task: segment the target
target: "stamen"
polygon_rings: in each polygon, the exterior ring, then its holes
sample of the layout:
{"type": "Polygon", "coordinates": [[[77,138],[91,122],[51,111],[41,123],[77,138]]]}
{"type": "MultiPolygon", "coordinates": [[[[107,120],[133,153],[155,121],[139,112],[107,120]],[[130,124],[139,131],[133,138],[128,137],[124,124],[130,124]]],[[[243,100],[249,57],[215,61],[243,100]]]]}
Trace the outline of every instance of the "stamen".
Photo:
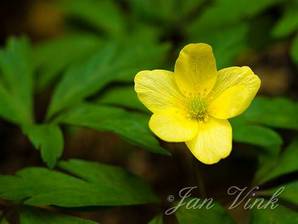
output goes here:
{"type": "Polygon", "coordinates": [[[188,108],[189,110],[189,117],[192,119],[194,119],[202,122],[207,120],[208,118],[207,110],[207,106],[206,102],[199,97],[194,97],[190,99],[188,108]]]}

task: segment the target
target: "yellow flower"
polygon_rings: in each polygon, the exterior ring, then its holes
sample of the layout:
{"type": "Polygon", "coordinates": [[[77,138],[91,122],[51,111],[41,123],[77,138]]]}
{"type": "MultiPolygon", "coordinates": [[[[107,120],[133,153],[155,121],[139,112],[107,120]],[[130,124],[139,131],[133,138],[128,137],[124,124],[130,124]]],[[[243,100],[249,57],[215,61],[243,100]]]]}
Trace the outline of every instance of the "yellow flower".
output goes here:
{"type": "Polygon", "coordinates": [[[150,129],[160,138],[165,141],[172,142],[185,142],[188,147],[197,159],[206,164],[213,164],[226,157],[230,154],[232,147],[232,129],[228,119],[236,116],[242,113],[248,107],[255,96],[260,86],[260,80],[249,67],[229,67],[217,71],[216,64],[211,47],[206,44],[200,43],[198,44],[189,44],[182,49],[176,62],[174,72],[163,70],[150,70],[140,71],[135,78],[135,90],[140,100],[153,114],[149,122],[150,129]]]}

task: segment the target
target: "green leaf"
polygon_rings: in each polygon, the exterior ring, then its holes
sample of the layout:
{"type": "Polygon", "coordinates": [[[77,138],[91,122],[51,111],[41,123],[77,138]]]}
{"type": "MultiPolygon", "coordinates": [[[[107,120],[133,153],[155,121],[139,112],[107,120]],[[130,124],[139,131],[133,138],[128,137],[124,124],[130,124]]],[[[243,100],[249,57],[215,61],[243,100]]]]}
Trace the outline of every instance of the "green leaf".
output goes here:
{"type": "Polygon", "coordinates": [[[284,187],[284,189],[280,195],[277,197],[292,203],[298,205],[298,180],[291,182],[285,185],[279,186],[268,190],[264,192],[261,194],[270,196],[272,195],[280,189],[282,188],[280,187],[284,187]]]}
{"type": "Polygon", "coordinates": [[[282,0],[251,0],[248,5],[247,0],[240,0],[236,2],[233,0],[218,0],[208,6],[198,18],[194,19],[189,28],[193,32],[199,32],[194,30],[198,29],[196,28],[207,30],[208,26],[210,30],[218,29],[223,32],[225,32],[223,28],[237,23],[244,19],[253,17],[255,16],[264,10],[276,4],[282,0]]]}
{"type": "Polygon", "coordinates": [[[163,224],[163,216],[161,215],[159,215],[155,217],[147,224],[163,224]]]}
{"type": "Polygon", "coordinates": [[[137,16],[137,18],[142,18],[147,19],[150,21],[169,21],[175,17],[173,13],[174,10],[175,12],[175,0],[166,0],[162,1],[154,0],[149,1],[143,0],[129,0],[129,2],[133,11],[137,16]]]}
{"type": "Polygon", "coordinates": [[[117,70],[116,81],[129,82],[133,82],[135,74],[141,70],[147,70],[159,68],[164,65],[164,63],[170,48],[170,43],[159,43],[159,35],[160,35],[156,29],[154,29],[142,26],[132,32],[127,36],[123,37],[119,42],[119,46],[117,50],[117,54],[115,60],[112,62],[114,66],[119,66],[119,70],[117,70]]]}
{"type": "Polygon", "coordinates": [[[115,106],[119,106],[131,109],[139,110],[144,112],[148,112],[148,111],[145,107],[140,101],[137,97],[133,87],[131,86],[126,86],[122,87],[116,87],[109,90],[102,94],[96,101],[97,103],[102,104],[106,104],[115,106]]]}
{"type": "Polygon", "coordinates": [[[258,171],[257,172],[255,178],[255,183],[260,184],[264,183],[280,176],[294,172],[298,170],[298,138],[296,138],[285,150],[279,157],[275,158],[269,158],[261,163],[262,165],[258,171]]]}
{"type": "MultiPolygon", "coordinates": [[[[272,31],[272,35],[275,37],[279,38],[288,36],[289,35],[298,30],[298,13],[297,15],[298,5],[296,1],[296,4],[287,4],[286,10],[284,12],[282,17],[281,18],[274,27],[272,31]]],[[[295,1],[292,2],[295,3],[295,1]]]]}
{"type": "Polygon", "coordinates": [[[247,2],[247,0],[241,0],[236,2],[233,0],[218,0],[213,2],[200,13],[198,17],[192,20],[186,29],[190,41],[199,42],[204,42],[210,44],[213,48],[217,61],[217,67],[220,68],[231,66],[234,62],[235,58],[246,49],[249,42],[248,38],[249,30],[249,26],[247,19],[255,16],[267,9],[282,1],[280,0],[254,0],[247,2]]]}
{"type": "Polygon", "coordinates": [[[63,171],[71,174],[71,175],[57,171],[37,167],[27,168],[20,171],[14,176],[0,176],[0,197],[4,199],[16,201],[21,201],[25,204],[29,205],[40,206],[53,205],[63,207],[101,206],[109,206],[132,205],[158,202],[157,198],[148,185],[144,183],[141,179],[129,173],[122,168],[98,163],[72,159],[68,161],[60,162],[59,166],[63,171]]]}
{"type": "MultiPolygon", "coordinates": [[[[188,207],[188,205],[187,204],[179,208],[176,214],[179,224],[185,224],[196,223],[205,224],[216,223],[233,224],[235,223],[226,211],[217,203],[213,203],[214,207],[207,209],[206,207],[198,208],[188,207]]],[[[195,204],[193,200],[199,200],[198,198],[195,198],[191,199],[187,202],[190,206],[195,204]]]]}
{"type": "Polygon", "coordinates": [[[27,113],[25,112],[20,104],[18,99],[13,97],[12,96],[4,87],[0,82],[0,117],[1,117],[11,122],[18,124],[26,123],[30,123],[30,122],[27,116],[27,113]]]}
{"type": "Polygon", "coordinates": [[[143,114],[126,111],[122,109],[114,107],[89,104],[85,103],[72,108],[67,112],[58,117],[57,120],[59,122],[71,125],[80,126],[91,128],[101,131],[110,131],[119,135],[133,144],[141,146],[150,151],[155,153],[164,154],[168,155],[170,153],[160,147],[156,138],[154,138],[148,127],[148,123],[149,117],[143,114]]]}
{"type": "MultiPolygon", "coordinates": [[[[225,26],[226,27],[235,22],[233,21],[239,21],[239,20],[242,16],[241,12],[237,10],[230,10],[230,7],[228,7],[224,5],[223,6],[216,4],[214,4],[207,8],[196,18],[192,21],[187,29],[189,33],[193,36],[193,35],[197,35],[201,30],[208,31],[208,26],[212,33],[213,32],[221,26],[225,26]]],[[[224,33],[224,30],[220,30],[223,31],[224,33]]]]}
{"type": "Polygon", "coordinates": [[[182,19],[195,9],[199,7],[203,2],[203,0],[186,0],[182,1],[172,0],[162,0],[164,1],[156,0],[129,0],[130,5],[134,14],[136,15],[136,18],[148,20],[150,22],[154,21],[155,22],[161,22],[165,24],[169,25],[169,23],[173,23],[182,19]]]}
{"type": "Polygon", "coordinates": [[[220,68],[228,66],[232,64],[237,56],[245,49],[247,48],[247,39],[249,28],[248,24],[242,22],[235,25],[227,26],[222,29],[211,29],[206,23],[206,26],[201,25],[197,27],[195,24],[189,27],[189,37],[191,41],[198,42],[204,42],[211,45],[214,51],[216,59],[217,67],[220,68]]]}
{"type": "Polygon", "coordinates": [[[92,56],[90,60],[84,63],[77,65],[71,66],[63,77],[63,78],[58,85],[55,90],[51,102],[48,113],[48,117],[59,111],[80,101],[86,97],[94,93],[101,88],[111,80],[113,79],[113,74],[114,66],[111,66],[111,61],[113,60],[116,53],[116,48],[114,44],[109,44],[105,46],[99,52],[92,56]]]}
{"type": "Polygon", "coordinates": [[[77,66],[73,66],[68,70],[63,78],[56,88],[52,99],[48,113],[48,117],[49,117],[59,111],[68,107],[97,92],[109,82],[116,80],[132,81],[136,73],[140,70],[153,68],[162,61],[168,48],[167,45],[159,45],[150,41],[144,41],[140,38],[130,38],[130,42],[129,40],[121,42],[112,42],[108,43],[88,61],[77,66]]]}
{"type": "Polygon", "coordinates": [[[119,54],[117,59],[119,63],[114,62],[114,66],[119,66],[119,71],[118,69],[115,76],[117,81],[124,82],[133,82],[135,75],[141,70],[150,70],[154,69],[159,68],[164,65],[165,60],[169,51],[170,47],[169,43],[158,43],[151,39],[147,39],[142,35],[145,34],[141,32],[139,36],[132,37],[128,40],[123,40],[127,43],[119,49],[119,54]]]}
{"type": "Polygon", "coordinates": [[[49,167],[52,168],[54,167],[58,158],[62,155],[63,149],[63,136],[62,132],[58,126],[53,124],[42,124],[40,125],[32,125],[24,127],[23,130],[35,147],[36,149],[40,149],[41,151],[41,156],[44,162],[46,162],[49,167]]]}
{"type": "Polygon", "coordinates": [[[33,73],[33,67],[31,63],[31,56],[30,47],[28,41],[24,38],[11,38],[7,41],[6,48],[1,50],[0,51],[0,116],[2,116],[6,119],[19,124],[26,124],[31,123],[33,119],[32,117],[33,73]]]}
{"type": "MultiPolygon", "coordinates": [[[[271,34],[270,33],[272,29],[273,24],[275,23],[275,19],[269,14],[265,14],[252,18],[249,22],[248,43],[249,51],[243,54],[244,58],[248,56],[248,58],[250,57],[252,52],[259,52],[264,51],[267,47],[272,46],[272,45],[274,41],[271,34]]],[[[241,61],[244,63],[244,60],[241,61]]]]}
{"type": "Polygon", "coordinates": [[[40,223],[47,224],[96,224],[96,222],[79,218],[77,217],[70,216],[59,214],[44,210],[39,209],[27,208],[26,208],[21,210],[20,219],[20,224],[42,224],[40,223]]]}
{"type": "Polygon", "coordinates": [[[46,41],[39,43],[34,47],[33,52],[33,57],[36,65],[40,72],[39,78],[37,82],[39,89],[42,89],[50,84],[54,80],[58,77],[64,69],[71,64],[75,63],[80,62],[85,58],[95,52],[96,49],[98,49],[102,42],[97,36],[89,34],[67,34],[67,35],[51,40],[46,41]]]}
{"type": "Polygon", "coordinates": [[[5,218],[1,218],[3,219],[0,219],[0,224],[9,224],[9,223],[5,218]]]}
{"type": "Polygon", "coordinates": [[[293,41],[291,48],[291,56],[293,60],[297,65],[298,63],[298,36],[297,34],[293,41]]]}
{"type": "Polygon", "coordinates": [[[267,153],[271,155],[276,155],[279,153],[279,149],[282,143],[282,139],[278,133],[273,130],[269,128],[258,125],[248,123],[244,121],[243,121],[240,116],[239,118],[233,119],[231,121],[233,129],[233,139],[238,142],[251,144],[263,147],[265,151],[265,153],[267,153]]]}
{"type": "Polygon", "coordinates": [[[188,16],[200,7],[205,1],[206,0],[185,0],[183,1],[176,1],[177,3],[177,9],[179,16],[179,18],[175,17],[178,19],[181,19],[188,16]]]}
{"type": "Polygon", "coordinates": [[[242,115],[244,119],[250,122],[262,124],[271,127],[280,128],[293,129],[298,130],[298,103],[289,99],[285,98],[275,98],[261,97],[257,97],[252,103],[246,112],[242,115]]]}
{"type": "Polygon", "coordinates": [[[278,207],[274,209],[270,209],[270,206],[266,209],[253,209],[251,212],[251,217],[250,224],[262,224],[266,223],[283,224],[289,224],[298,223],[298,213],[285,207],[281,205],[278,206],[278,207]]]}
{"type": "Polygon", "coordinates": [[[75,1],[65,0],[60,3],[60,7],[63,11],[68,17],[75,18],[92,26],[100,31],[106,31],[108,34],[116,36],[123,34],[125,29],[125,19],[117,4],[112,0],[77,0],[75,1]]]}

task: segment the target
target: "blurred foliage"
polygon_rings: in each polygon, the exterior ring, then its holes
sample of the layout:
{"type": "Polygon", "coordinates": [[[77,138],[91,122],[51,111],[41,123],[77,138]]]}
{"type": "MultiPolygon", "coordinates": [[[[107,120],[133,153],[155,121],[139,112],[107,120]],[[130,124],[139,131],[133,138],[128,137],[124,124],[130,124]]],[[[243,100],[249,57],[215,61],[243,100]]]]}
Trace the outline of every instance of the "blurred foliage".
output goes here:
{"type": "Polygon", "coordinates": [[[120,87],[116,87],[112,89],[106,91],[100,96],[96,99],[96,102],[100,104],[104,104],[122,107],[124,108],[136,110],[150,113],[147,109],[138,99],[133,88],[130,87],[132,86],[122,86],[120,87]],[[120,102],[119,100],[119,96],[121,96],[122,100],[120,102]]]}
{"type": "Polygon", "coordinates": [[[91,26],[97,30],[106,32],[109,35],[113,36],[117,36],[123,34],[125,27],[125,18],[123,14],[117,4],[116,1],[104,0],[99,1],[95,0],[76,1],[62,0],[59,5],[66,17],[73,18],[83,22],[91,26]]]}
{"type": "Polygon", "coordinates": [[[56,214],[52,212],[45,211],[38,209],[34,209],[27,207],[21,211],[20,218],[20,222],[23,224],[38,224],[42,223],[46,220],[47,223],[71,224],[96,224],[96,222],[91,221],[84,219],[77,218],[75,217],[58,214],[56,214]]]}
{"type": "Polygon", "coordinates": [[[38,167],[26,168],[20,171],[14,176],[0,176],[0,193],[1,197],[10,200],[21,201],[25,204],[38,206],[53,205],[65,207],[100,206],[101,205],[128,205],[154,202],[158,201],[157,197],[153,194],[148,186],[141,180],[128,173],[121,168],[111,166],[97,163],[77,160],[71,160],[69,161],[61,161],[58,166],[68,174],[38,167]]]}
{"type": "Polygon", "coordinates": [[[57,78],[64,69],[72,63],[76,63],[82,60],[87,57],[99,48],[102,44],[100,39],[96,35],[84,34],[82,33],[78,34],[68,34],[59,38],[43,42],[38,44],[35,48],[33,52],[33,59],[36,67],[39,73],[39,79],[37,82],[37,88],[41,90],[48,85],[57,78]]]}
{"type": "Polygon", "coordinates": [[[261,167],[256,174],[255,179],[258,185],[267,181],[283,175],[297,171],[298,171],[297,161],[298,151],[298,139],[295,139],[279,156],[275,158],[270,158],[272,157],[265,158],[265,161],[262,161],[262,165],[261,167]]]}
{"type": "Polygon", "coordinates": [[[203,205],[202,208],[198,209],[187,209],[187,206],[184,206],[180,207],[176,213],[177,218],[179,222],[179,224],[196,223],[208,224],[211,223],[218,223],[233,224],[235,223],[225,210],[226,209],[222,208],[219,204],[213,204],[213,207],[209,209],[203,204],[204,200],[205,199],[193,198],[187,201],[187,202],[190,207],[193,206],[198,206],[203,205]],[[196,201],[200,201],[197,204],[196,201]]]}
{"type": "Polygon", "coordinates": [[[257,123],[271,127],[298,130],[298,119],[297,115],[298,111],[298,107],[297,103],[291,100],[284,98],[272,98],[258,97],[252,104],[249,109],[242,116],[243,119],[253,123],[257,123]]]}
{"type": "Polygon", "coordinates": [[[135,73],[142,68],[148,67],[148,64],[159,64],[155,62],[161,61],[160,57],[156,57],[156,55],[163,55],[164,51],[165,50],[150,43],[146,44],[147,43],[138,38],[136,39],[132,39],[128,42],[126,41],[121,43],[115,42],[105,43],[105,46],[103,47],[85,63],[70,67],[61,81],[56,88],[53,94],[52,101],[49,108],[48,116],[51,116],[60,110],[64,109],[68,106],[72,105],[97,92],[110,82],[116,80],[132,80],[135,73]],[[150,51],[145,50],[149,46],[150,51]],[[161,50],[162,54],[158,54],[161,50]],[[144,51],[146,53],[143,58],[144,51]]]}
{"type": "Polygon", "coordinates": [[[273,28],[272,32],[273,36],[278,38],[285,37],[291,34],[296,32],[298,28],[298,17],[297,13],[298,7],[298,2],[296,1],[289,1],[289,3],[284,5],[284,9],[283,14],[279,21],[277,23],[273,28]]]}
{"type": "Polygon", "coordinates": [[[294,40],[293,45],[292,43],[291,55],[295,63],[298,64],[298,33],[294,40]]]}
{"type": "MultiPolygon", "coordinates": [[[[284,190],[280,196],[279,197],[284,200],[290,202],[294,204],[298,201],[298,182],[297,180],[287,184],[284,189],[284,190]]],[[[277,187],[264,192],[263,194],[266,195],[271,195],[279,189],[280,189],[281,186],[277,186],[277,187]]]]}
{"type": "Polygon", "coordinates": [[[87,127],[92,128],[96,130],[103,131],[110,131],[115,133],[119,135],[132,143],[143,147],[153,152],[167,155],[169,153],[159,146],[158,141],[150,134],[150,130],[147,126],[149,119],[149,117],[139,113],[135,113],[126,111],[120,108],[99,105],[87,104],[82,104],[70,109],[68,112],[67,112],[57,118],[57,122],[72,125],[87,127]]]}
{"type": "MultiPolygon", "coordinates": [[[[84,127],[103,132],[112,132],[139,148],[158,154],[169,155],[150,131],[147,125],[150,116],[149,112],[138,100],[133,89],[133,78],[139,70],[160,68],[164,69],[173,68],[173,61],[180,47],[189,42],[205,42],[213,46],[219,69],[231,65],[241,65],[246,61],[253,64],[255,57],[275,44],[286,43],[289,67],[296,73],[298,64],[298,5],[296,0],[216,0],[212,1],[198,0],[120,0],[58,0],[52,3],[60,12],[64,20],[63,33],[58,37],[31,44],[27,37],[8,38],[6,45],[0,52],[0,117],[17,125],[40,152],[42,159],[49,168],[34,167],[21,169],[14,175],[0,175],[0,197],[20,206],[20,224],[55,223],[96,223],[50,210],[55,206],[71,208],[78,207],[131,205],[151,203],[159,204],[159,198],[145,181],[122,168],[81,160],[59,161],[65,144],[63,134],[71,137],[70,126],[84,127]],[[47,105],[33,105],[40,94],[48,94],[52,97],[47,105]],[[46,111],[42,119],[37,118],[35,107],[46,107],[46,111]]],[[[282,97],[257,97],[248,110],[240,116],[231,120],[233,128],[233,141],[253,152],[259,162],[252,184],[265,185],[269,183],[268,188],[261,193],[270,197],[278,187],[274,181],[298,173],[298,143],[297,139],[298,121],[298,103],[286,94],[282,97]]],[[[230,216],[220,204],[216,202],[216,208],[209,210],[180,208],[175,215],[179,223],[235,223],[230,216]]],[[[252,210],[250,223],[297,223],[298,213],[282,204],[276,209],[252,210]]],[[[297,180],[287,179],[284,183],[286,190],[280,197],[289,204],[298,205],[297,180]]],[[[150,224],[164,223],[161,214],[150,220],[150,224]]],[[[0,215],[0,224],[8,223],[3,214],[0,215]]]]}
{"type": "Polygon", "coordinates": [[[254,209],[252,213],[251,224],[273,223],[280,224],[288,224],[297,223],[298,219],[297,213],[285,207],[281,206],[278,207],[274,209],[269,208],[260,210],[261,209],[254,209]]]}
{"type": "Polygon", "coordinates": [[[19,124],[28,124],[32,122],[32,118],[33,78],[33,68],[30,49],[28,41],[23,38],[17,39],[11,38],[7,43],[6,48],[1,50],[0,53],[1,82],[0,89],[0,115],[6,119],[12,122],[19,124]]]}
{"type": "Polygon", "coordinates": [[[155,217],[147,224],[163,224],[162,215],[160,215],[155,217]]]}

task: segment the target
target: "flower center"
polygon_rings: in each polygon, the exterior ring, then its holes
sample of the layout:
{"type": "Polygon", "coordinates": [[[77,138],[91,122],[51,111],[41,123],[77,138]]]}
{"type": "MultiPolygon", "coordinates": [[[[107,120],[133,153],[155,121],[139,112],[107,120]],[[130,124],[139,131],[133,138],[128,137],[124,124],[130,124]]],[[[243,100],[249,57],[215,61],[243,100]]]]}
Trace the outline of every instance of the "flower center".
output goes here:
{"type": "Polygon", "coordinates": [[[189,118],[194,119],[200,121],[206,121],[207,117],[208,119],[207,109],[207,105],[205,101],[200,98],[196,97],[193,97],[189,102],[189,106],[188,104],[189,113],[188,111],[189,118]]]}

